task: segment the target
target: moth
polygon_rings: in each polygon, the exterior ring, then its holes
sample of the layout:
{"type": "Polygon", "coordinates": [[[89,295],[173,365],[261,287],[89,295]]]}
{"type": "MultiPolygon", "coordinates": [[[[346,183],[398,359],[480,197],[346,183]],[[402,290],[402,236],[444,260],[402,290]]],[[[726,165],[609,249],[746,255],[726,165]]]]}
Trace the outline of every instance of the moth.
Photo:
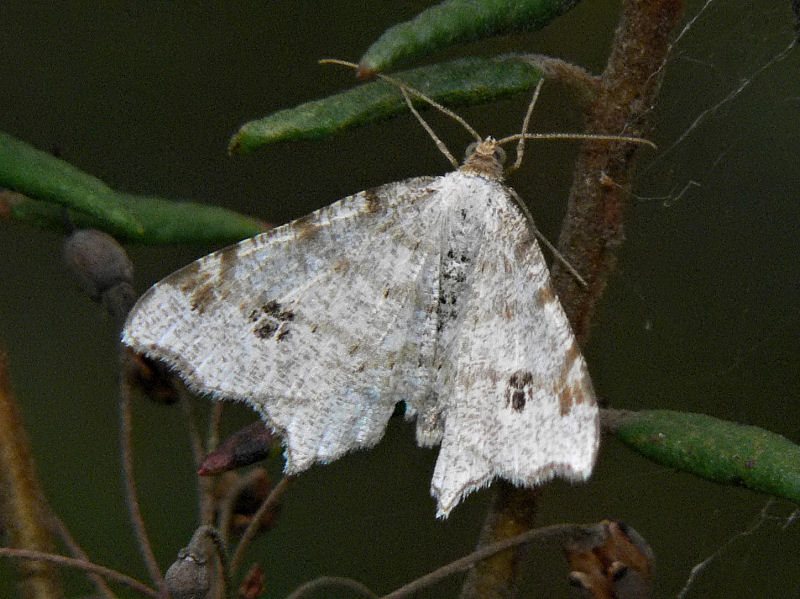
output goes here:
{"type": "Polygon", "coordinates": [[[294,474],[379,442],[398,401],[405,403],[405,418],[415,422],[419,446],[441,445],[431,485],[439,517],[446,517],[462,498],[499,477],[518,485],[535,486],[556,476],[575,481],[587,479],[594,465],[599,441],[598,409],[587,368],[567,318],[551,286],[548,268],[514,191],[504,185],[500,141],[482,138],[460,168],[443,176],[411,178],[357,193],[290,223],[201,258],[155,284],[138,300],[124,327],[123,342],[138,352],[167,362],[195,392],[247,403],[283,438],[287,473],[294,474]]]}

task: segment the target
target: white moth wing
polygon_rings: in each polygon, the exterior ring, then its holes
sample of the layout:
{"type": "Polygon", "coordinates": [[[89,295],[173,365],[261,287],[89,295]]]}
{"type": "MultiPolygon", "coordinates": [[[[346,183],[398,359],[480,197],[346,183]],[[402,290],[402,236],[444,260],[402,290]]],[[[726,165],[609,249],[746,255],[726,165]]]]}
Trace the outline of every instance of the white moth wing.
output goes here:
{"type": "Polygon", "coordinates": [[[466,495],[500,477],[518,485],[535,486],[557,475],[574,480],[586,479],[592,471],[599,443],[598,409],[585,364],[565,314],[552,289],[548,269],[528,223],[503,185],[488,182],[469,191],[469,203],[477,221],[473,228],[479,238],[474,267],[467,278],[452,336],[441,339],[437,391],[443,402],[444,432],[432,482],[432,493],[438,500],[438,516],[445,516],[466,495]]]}
{"type": "Polygon", "coordinates": [[[328,462],[356,448],[371,446],[380,439],[396,402],[406,400],[414,409],[425,405],[433,382],[432,365],[436,334],[441,207],[433,179],[424,177],[384,186],[351,196],[289,224],[208,255],[165,278],[144,294],[131,312],[123,332],[123,341],[135,350],[165,361],[179,372],[193,390],[220,398],[245,401],[284,437],[288,472],[297,472],[317,461],[328,462]]]}

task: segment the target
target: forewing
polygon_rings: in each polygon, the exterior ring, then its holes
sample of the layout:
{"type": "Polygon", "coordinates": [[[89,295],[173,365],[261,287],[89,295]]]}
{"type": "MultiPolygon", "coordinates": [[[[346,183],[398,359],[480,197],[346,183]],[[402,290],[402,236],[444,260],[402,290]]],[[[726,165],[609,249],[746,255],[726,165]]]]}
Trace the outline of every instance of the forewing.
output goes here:
{"type": "Polygon", "coordinates": [[[154,285],[131,311],[122,340],[136,350],[167,362],[198,392],[213,394],[214,398],[243,400],[256,409],[285,439],[288,472],[303,470],[316,461],[330,461],[353,449],[377,443],[398,400],[414,400],[430,394],[437,296],[439,204],[429,178],[421,178],[388,185],[349,197],[299,220],[202,258],[154,285]]]}
{"type": "Polygon", "coordinates": [[[492,201],[496,209],[486,211],[485,235],[461,301],[466,302],[455,327],[456,334],[445,349],[436,389],[444,400],[444,435],[432,482],[432,493],[438,500],[438,516],[446,516],[462,497],[499,476],[518,485],[535,486],[557,475],[574,480],[585,479],[591,472],[599,444],[598,412],[587,370],[568,321],[550,285],[548,269],[530,229],[509,195],[501,202],[492,201]]]}

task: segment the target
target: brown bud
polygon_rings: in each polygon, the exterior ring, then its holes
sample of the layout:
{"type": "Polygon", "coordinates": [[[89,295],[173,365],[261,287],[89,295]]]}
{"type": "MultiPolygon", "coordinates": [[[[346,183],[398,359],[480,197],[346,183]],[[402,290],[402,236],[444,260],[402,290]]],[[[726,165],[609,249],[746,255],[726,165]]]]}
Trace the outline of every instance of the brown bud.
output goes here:
{"type": "Polygon", "coordinates": [[[241,429],[221,444],[203,460],[198,471],[199,475],[215,474],[229,470],[249,465],[262,460],[269,456],[275,442],[274,433],[260,420],[241,429]]]}
{"type": "Polygon", "coordinates": [[[581,534],[572,539],[565,548],[570,567],[569,583],[577,589],[580,597],[587,599],[646,599],[653,596],[652,582],[655,558],[652,550],[642,536],[632,528],[621,522],[610,520],[604,520],[599,523],[584,527],[581,534]]]}
{"type": "Polygon", "coordinates": [[[102,304],[120,325],[136,299],[132,284],[133,280],[133,267],[125,251],[113,237],[104,232],[92,229],[81,229],[73,232],[65,241],[63,254],[66,263],[90,298],[102,304]]]}

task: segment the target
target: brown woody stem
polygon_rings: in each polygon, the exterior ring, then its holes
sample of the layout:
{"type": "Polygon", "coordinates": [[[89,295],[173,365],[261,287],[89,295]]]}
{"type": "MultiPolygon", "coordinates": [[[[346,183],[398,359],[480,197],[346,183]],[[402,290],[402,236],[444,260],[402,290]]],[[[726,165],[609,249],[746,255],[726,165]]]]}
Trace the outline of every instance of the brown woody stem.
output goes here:
{"type": "MultiPolygon", "coordinates": [[[[46,523],[49,511],[37,479],[30,445],[12,387],[5,352],[0,347],[0,520],[5,526],[9,546],[20,549],[48,553],[52,553],[52,543],[46,523]]],[[[19,562],[19,596],[23,599],[57,599],[64,596],[53,564],[34,559],[26,559],[19,562]]]]}
{"type": "MultiPolygon", "coordinates": [[[[630,143],[588,141],[583,144],[577,161],[566,216],[559,240],[559,249],[564,258],[589,282],[585,289],[556,261],[552,270],[552,282],[581,346],[586,343],[595,308],[605,289],[608,278],[615,265],[617,251],[623,241],[623,217],[628,200],[637,146],[630,143]]],[[[684,0],[625,0],[609,60],[600,80],[599,88],[593,90],[597,95],[586,104],[587,133],[641,136],[646,129],[646,118],[659,90],[674,31],[683,14],[684,0]]],[[[534,524],[537,490],[501,485],[487,517],[479,543],[504,538],[534,524]]],[[[489,561],[471,571],[462,590],[462,599],[477,597],[484,599],[513,597],[517,579],[517,565],[520,548],[509,549],[503,558],[489,561]]],[[[558,71],[562,78],[569,76],[570,70],[563,68],[558,71]]],[[[589,88],[585,79],[575,85],[589,88]]]]}

